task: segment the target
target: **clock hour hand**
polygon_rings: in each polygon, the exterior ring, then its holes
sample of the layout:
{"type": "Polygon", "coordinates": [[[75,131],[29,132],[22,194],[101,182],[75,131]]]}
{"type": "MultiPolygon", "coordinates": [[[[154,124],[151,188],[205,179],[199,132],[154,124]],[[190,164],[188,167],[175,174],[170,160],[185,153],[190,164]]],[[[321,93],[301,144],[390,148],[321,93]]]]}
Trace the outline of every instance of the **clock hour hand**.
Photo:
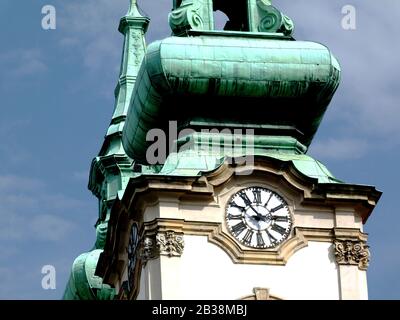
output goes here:
{"type": "Polygon", "coordinates": [[[251,207],[256,214],[256,216],[251,216],[254,218],[258,218],[255,220],[259,221],[260,221],[260,220],[265,222],[267,218],[267,217],[263,215],[258,212],[251,206],[251,207]]]}
{"type": "Polygon", "coordinates": [[[258,217],[260,215],[257,210],[255,210],[253,206],[250,204],[249,205],[250,207],[256,214],[258,217]]]}
{"type": "Polygon", "coordinates": [[[250,207],[256,214],[256,216],[250,216],[253,218],[257,218],[256,220],[258,221],[263,220],[261,221],[265,221],[266,217],[265,217],[258,212],[252,205],[252,203],[245,193],[241,193],[240,196],[246,205],[250,207]]]}
{"type": "Polygon", "coordinates": [[[241,193],[239,194],[245,204],[246,205],[250,207],[257,215],[258,217],[259,213],[254,208],[252,205],[252,203],[245,193],[241,193]]]}
{"type": "Polygon", "coordinates": [[[267,218],[268,217],[264,216],[261,214],[256,210],[254,208],[251,204],[250,207],[256,214],[256,216],[252,216],[253,218],[257,218],[254,220],[260,221],[260,220],[265,222],[267,218]]]}
{"type": "Polygon", "coordinates": [[[264,217],[261,215],[257,213],[257,215],[252,215],[248,213],[246,212],[248,211],[244,211],[245,215],[246,215],[251,219],[255,220],[256,222],[260,222],[258,221],[263,220],[264,222],[264,217]]]}

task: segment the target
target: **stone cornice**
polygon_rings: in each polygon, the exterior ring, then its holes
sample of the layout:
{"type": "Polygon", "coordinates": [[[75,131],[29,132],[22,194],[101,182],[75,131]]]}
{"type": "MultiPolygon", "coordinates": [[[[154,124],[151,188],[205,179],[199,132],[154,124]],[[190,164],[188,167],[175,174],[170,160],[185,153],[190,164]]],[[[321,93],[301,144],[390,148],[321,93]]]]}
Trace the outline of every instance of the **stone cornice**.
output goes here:
{"type": "Polygon", "coordinates": [[[115,154],[107,156],[100,156],[93,159],[90,170],[88,187],[93,193],[96,197],[100,197],[101,187],[101,183],[105,178],[109,174],[118,174],[124,171],[129,171],[132,166],[132,160],[126,155],[120,154],[122,155],[115,154]]]}
{"type": "MultiPolygon", "coordinates": [[[[160,233],[173,232],[180,235],[202,235],[207,237],[209,242],[216,245],[224,250],[234,263],[264,264],[285,265],[288,260],[295,252],[308,245],[308,241],[326,242],[333,244],[335,240],[340,241],[366,242],[367,236],[358,229],[328,227],[330,228],[306,227],[296,225],[289,239],[277,248],[261,251],[245,247],[235,241],[226,229],[220,220],[210,221],[206,219],[193,220],[172,218],[166,219],[146,220],[144,216],[146,208],[158,206],[162,202],[173,200],[177,207],[186,202],[202,205],[206,204],[211,208],[221,208],[221,204],[216,201],[216,197],[225,186],[236,185],[239,179],[247,179],[237,173],[244,169],[239,165],[226,163],[214,171],[205,173],[200,177],[180,177],[156,175],[143,175],[130,179],[122,199],[115,200],[110,219],[105,249],[99,264],[98,271],[100,275],[104,276],[106,283],[112,283],[118,273],[122,275],[124,260],[117,252],[123,252],[124,240],[123,230],[134,221],[141,226],[141,234],[145,239],[147,234],[157,248],[157,241],[156,234],[160,233]]],[[[262,180],[255,181],[271,181],[297,194],[298,200],[304,207],[301,212],[315,208],[325,207],[331,210],[319,211],[319,214],[329,214],[331,219],[336,207],[352,208],[366,220],[380,194],[373,187],[339,184],[332,186],[328,184],[318,184],[317,179],[307,177],[297,170],[292,163],[266,157],[256,157],[254,163],[252,181],[257,177],[262,180]],[[370,190],[372,194],[368,198],[366,190],[370,190]]],[[[151,254],[153,259],[158,255],[151,254]]]]}
{"type": "MultiPolygon", "coordinates": [[[[291,161],[282,161],[264,156],[256,156],[254,160],[253,172],[259,174],[275,175],[303,194],[303,205],[328,205],[332,207],[337,206],[349,206],[356,207],[358,213],[362,218],[364,224],[379,200],[382,193],[371,186],[337,183],[319,183],[316,179],[306,176],[297,170],[291,161]]],[[[146,193],[151,191],[180,193],[188,195],[199,195],[204,196],[213,194],[215,188],[219,186],[249,170],[245,165],[241,164],[235,165],[234,161],[228,159],[227,162],[222,165],[215,170],[207,173],[200,177],[178,177],[163,175],[142,175],[136,178],[132,178],[129,183],[125,193],[127,198],[133,194],[133,189],[138,194],[146,191],[146,193]]],[[[138,201],[143,202],[143,199],[135,197],[129,199],[129,204],[128,209],[138,201]]]]}

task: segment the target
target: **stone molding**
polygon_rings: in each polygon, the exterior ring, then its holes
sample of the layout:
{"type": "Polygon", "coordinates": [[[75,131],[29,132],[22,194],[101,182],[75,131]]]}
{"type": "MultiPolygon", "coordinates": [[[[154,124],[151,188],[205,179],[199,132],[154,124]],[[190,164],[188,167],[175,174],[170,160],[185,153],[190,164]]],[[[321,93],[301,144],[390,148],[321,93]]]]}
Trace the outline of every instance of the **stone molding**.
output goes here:
{"type": "Polygon", "coordinates": [[[154,259],[159,256],[157,249],[161,245],[157,243],[156,234],[165,234],[173,232],[175,241],[172,241],[173,244],[170,251],[164,250],[162,255],[173,256],[181,256],[183,249],[183,235],[188,235],[207,236],[209,242],[214,244],[221,248],[231,258],[234,263],[243,264],[256,264],[285,265],[289,259],[294,253],[303,248],[308,246],[308,241],[333,242],[334,237],[334,233],[332,229],[295,227],[291,236],[289,239],[276,248],[261,250],[246,247],[237,242],[229,233],[223,230],[221,223],[213,222],[205,222],[189,221],[173,219],[158,219],[144,223],[144,230],[142,256],[144,260],[154,259]]]}
{"type": "Polygon", "coordinates": [[[366,270],[369,262],[369,251],[366,242],[367,238],[367,234],[363,233],[358,229],[342,228],[317,228],[295,227],[290,238],[276,248],[260,250],[246,247],[236,241],[228,232],[224,231],[221,223],[213,222],[205,222],[189,221],[173,219],[158,219],[144,223],[144,234],[142,242],[141,256],[144,262],[151,259],[155,259],[162,255],[170,257],[181,257],[184,247],[184,235],[188,235],[207,236],[209,242],[218,246],[231,258],[234,263],[243,264],[255,264],[286,265],[291,256],[299,250],[308,246],[308,241],[323,242],[331,243],[335,245],[335,255],[337,263],[343,265],[358,265],[361,270],[366,270]]]}
{"type": "MultiPolygon", "coordinates": [[[[259,252],[255,249],[245,248],[236,242],[226,229],[223,219],[214,216],[212,221],[208,221],[211,217],[204,216],[204,220],[199,216],[194,216],[197,221],[193,221],[185,212],[170,214],[175,217],[153,220],[157,215],[145,223],[144,219],[146,209],[150,207],[159,207],[161,199],[169,199],[172,195],[175,202],[174,208],[178,209],[188,204],[194,205],[207,203],[213,210],[223,209],[223,202],[219,203],[217,198],[225,196],[221,193],[238,185],[237,177],[247,168],[240,165],[235,165],[224,164],[214,171],[200,178],[188,177],[165,177],[153,175],[131,178],[124,195],[123,200],[117,199],[114,203],[104,250],[99,261],[96,273],[104,279],[105,283],[114,284],[118,282],[126,264],[124,253],[128,231],[126,227],[132,221],[137,221],[142,236],[157,229],[164,231],[170,230],[187,235],[201,235],[207,237],[208,241],[220,247],[231,259],[235,263],[285,265],[288,260],[295,252],[308,245],[308,241],[332,243],[331,252],[334,260],[334,240],[357,240],[366,242],[368,236],[361,232],[359,228],[336,228],[332,226],[318,227],[306,227],[297,225],[291,234],[290,239],[277,248],[259,252]]],[[[270,186],[277,184],[288,187],[293,193],[293,198],[297,192],[301,197],[299,204],[293,209],[295,215],[306,213],[308,208],[311,214],[317,205],[332,209],[326,217],[332,220],[335,208],[352,207],[365,223],[379,199],[381,193],[372,187],[355,185],[317,183],[316,179],[308,178],[294,167],[293,163],[283,162],[270,158],[255,157],[254,174],[250,183],[257,183],[262,179],[274,182],[270,186]]],[[[304,224],[309,224],[305,219],[304,224]]]]}

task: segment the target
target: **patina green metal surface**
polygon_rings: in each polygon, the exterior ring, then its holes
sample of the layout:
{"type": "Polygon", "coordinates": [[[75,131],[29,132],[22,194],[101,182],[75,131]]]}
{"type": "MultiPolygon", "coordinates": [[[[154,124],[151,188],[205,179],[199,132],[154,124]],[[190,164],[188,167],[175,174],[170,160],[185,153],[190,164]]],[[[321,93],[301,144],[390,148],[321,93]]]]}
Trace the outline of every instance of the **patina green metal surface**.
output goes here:
{"type": "Polygon", "coordinates": [[[64,294],[64,299],[69,300],[109,300],[114,298],[115,294],[115,290],[108,285],[102,283],[102,278],[95,276],[95,271],[100,254],[103,250],[94,250],[92,251],[81,255],[74,261],[73,265],[71,275],[64,294]]]}
{"type": "Polygon", "coordinates": [[[70,278],[63,299],[81,299],[100,300],[113,299],[116,293],[114,289],[102,283],[102,278],[95,275],[99,257],[103,250],[107,234],[112,205],[117,197],[121,199],[130,178],[142,175],[158,175],[180,177],[197,177],[207,172],[215,170],[228,159],[246,156],[259,156],[292,163],[299,172],[323,184],[340,183],[324,165],[305,154],[340,80],[340,68],[338,62],[326,47],[318,43],[296,41],[291,37],[295,26],[290,19],[273,6],[270,0],[174,0],[169,22],[174,36],[151,44],[146,50],[144,37],[150,20],[140,13],[135,0],[130,0],[130,7],[127,15],[120,20],[119,31],[125,36],[119,81],[115,90],[116,103],[112,119],[99,154],[93,161],[90,171],[89,188],[99,200],[99,215],[96,227],[96,242],[92,250],[81,255],[74,261],[70,278]],[[154,128],[166,129],[170,120],[177,120],[179,130],[189,129],[193,130],[175,141],[177,151],[170,151],[165,162],[153,165],[148,162],[145,155],[149,145],[146,138],[147,133],[154,128]],[[209,128],[251,130],[255,134],[244,136],[240,139],[233,135],[203,131],[209,128]],[[226,13],[229,19],[223,31],[216,31],[213,13],[216,9],[226,13]]]}
{"type": "Polygon", "coordinates": [[[340,81],[340,66],[327,47],[315,43],[261,38],[244,37],[200,36],[195,37],[173,37],[154,43],[149,46],[136,84],[123,135],[123,144],[128,155],[137,160],[145,161],[146,150],[149,145],[145,143],[147,131],[155,127],[164,127],[169,118],[185,122],[198,116],[234,123],[246,122],[255,124],[290,125],[304,133],[299,142],[309,146],[326,109],[340,81]]]}
{"type": "Polygon", "coordinates": [[[176,176],[199,176],[206,172],[214,170],[224,163],[227,157],[232,158],[243,158],[249,155],[254,156],[262,156],[280,160],[286,162],[292,162],[297,170],[304,175],[318,180],[318,183],[341,183],[341,181],[335,178],[323,164],[304,153],[306,148],[295,139],[291,137],[284,136],[280,137],[276,136],[269,136],[241,137],[241,143],[235,145],[232,140],[237,138],[237,136],[220,134],[218,136],[207,133],[195,133],[178,140],[178,145],[185,145],[185,150],[179,151],[179,153],[171,154],[158,174],[176,176]]]}

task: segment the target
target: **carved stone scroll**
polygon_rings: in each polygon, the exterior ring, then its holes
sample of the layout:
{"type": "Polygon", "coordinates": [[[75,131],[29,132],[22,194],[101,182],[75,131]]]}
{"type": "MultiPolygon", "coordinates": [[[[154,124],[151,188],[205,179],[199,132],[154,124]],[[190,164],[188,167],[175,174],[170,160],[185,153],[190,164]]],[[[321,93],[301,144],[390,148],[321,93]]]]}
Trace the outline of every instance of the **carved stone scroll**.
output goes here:
{"type": "Polygon", "coordinates": [[[147,260],[155,259],[162,255],[170,257],[179,257],[183,254],[184,244],[183,234],[172,231],[164,231],[162,232],[158,232],[155,234],[148,236],[145,235],[142,242],[141,252],[141,256],[144,262],[149,261],[147,260]]]}
{"type": "Polygon", "coordinates": [[[364,242],[360,241],[344,240],[335,240],[334,245],[335,243],[335,255],[337,263],[341,265],[356,265],[362,270],[366,270],[369,264],[370,258],[369,246],[364,242]]]}

